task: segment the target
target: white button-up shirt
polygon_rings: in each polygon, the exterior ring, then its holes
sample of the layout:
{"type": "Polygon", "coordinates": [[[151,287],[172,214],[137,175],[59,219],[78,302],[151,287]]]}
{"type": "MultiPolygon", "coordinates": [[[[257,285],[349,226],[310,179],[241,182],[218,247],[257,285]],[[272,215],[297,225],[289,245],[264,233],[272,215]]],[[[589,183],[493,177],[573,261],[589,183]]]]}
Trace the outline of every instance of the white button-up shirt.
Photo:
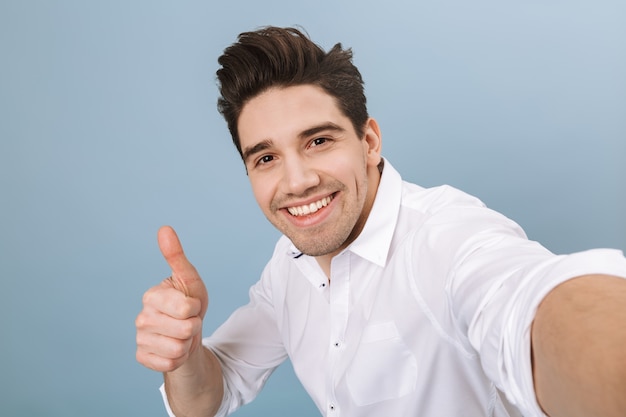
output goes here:
{"type": "Polygon", "coordinates": [[[626,277],[626,260],[619,250],[596,250],[557,257],[537,243],[528,240],[518,224],[485,207],[479,200],[449,186],[426,189],[403,181],[395,169],[386,161],[375,202],[363,231],[351,245],[332,259],[329,281],[314,258],[301,254],[285,236],[280,239],[259,281],[250,290],[250,302],[236,311],[214,334],[204,340],[204,345],[215,352],[224,367],[225,395],[218,415],[224,416],[255,398],[274,369],[289,357],[299,379],[324,416],[419,416],[423,417],[543,415],[535,399],[530,360],[530,328],[537,305],[549,291],[564,280],[587,273],[603,273],[626,277]]]}

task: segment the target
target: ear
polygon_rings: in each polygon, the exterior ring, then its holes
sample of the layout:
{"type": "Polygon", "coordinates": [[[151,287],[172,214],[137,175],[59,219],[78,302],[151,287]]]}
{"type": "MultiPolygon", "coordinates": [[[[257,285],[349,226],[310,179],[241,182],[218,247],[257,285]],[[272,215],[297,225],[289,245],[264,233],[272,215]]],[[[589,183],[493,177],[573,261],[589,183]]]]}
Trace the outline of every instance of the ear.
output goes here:
{"type": "Polygon", "coordinates": [[[375,119],[369,118],[365,125],[363,142],[366,149],[367,164],[370,166],[378,166],[381,160],[382,140],[380,129],[378,124],[375,119]]]}

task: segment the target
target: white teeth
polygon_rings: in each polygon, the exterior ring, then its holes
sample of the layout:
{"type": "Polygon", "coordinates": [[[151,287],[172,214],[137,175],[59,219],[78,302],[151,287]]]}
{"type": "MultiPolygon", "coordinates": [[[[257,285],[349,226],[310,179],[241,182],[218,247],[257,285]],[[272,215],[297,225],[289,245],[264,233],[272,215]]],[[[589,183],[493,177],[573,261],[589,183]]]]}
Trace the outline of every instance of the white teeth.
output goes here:
{"type": "Polygon", "coordinates": [[[299,206],[295,207],[290,207],[287,209],[291,215],[298,216],[308,215],[309,214],[314,213],[323,207],[327,206],[330,202],[332,200],[332,196],[329,196],[322,199],[312,203],[308,205],[299,206]]]}

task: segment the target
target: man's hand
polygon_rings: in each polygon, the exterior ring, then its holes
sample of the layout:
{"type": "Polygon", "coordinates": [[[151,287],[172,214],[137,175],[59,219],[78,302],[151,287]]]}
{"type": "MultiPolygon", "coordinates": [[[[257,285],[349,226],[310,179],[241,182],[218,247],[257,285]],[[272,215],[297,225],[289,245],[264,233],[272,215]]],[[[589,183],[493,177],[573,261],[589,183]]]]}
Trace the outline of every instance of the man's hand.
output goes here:
{"type": "Polygon", "coordinates": [[[170,226],[164,226],[158,232],[158,242],[160,249],[172,272],[171,276],[146,292],[143,297],[143,308],[136,319],[137,334],[136,338],[137,346],[136,359],[145,366],[159,372],[169,372],[178,368],[201,346],[202,332],[202,321],[208,306],[208,295],[205,286],[195,268],[187,259],[175,231],[170,226]]]}

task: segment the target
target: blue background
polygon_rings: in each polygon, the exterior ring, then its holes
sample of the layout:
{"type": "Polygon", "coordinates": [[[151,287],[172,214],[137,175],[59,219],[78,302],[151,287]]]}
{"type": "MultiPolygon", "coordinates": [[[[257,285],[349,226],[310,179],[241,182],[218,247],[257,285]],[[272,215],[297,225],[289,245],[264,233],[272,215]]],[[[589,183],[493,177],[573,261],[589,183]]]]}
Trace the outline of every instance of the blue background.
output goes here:
{"type": "MultiPolygon", "coordinates": [[[[204,330],[208,333],[247,298],[247,288],[256,280],[278,236],[256,207],[242,166],[223,121],[215,109],[217,56],[240,32],[266,25],[301,25],[326,49],[339,41],[352,48],[365,79],[370,111],[383,128],[383,153],[407,179],[428,186],[447,183],[466,190],[523,225],[529,235],[559,254],[600,246],[626,249],[626,6],[623,1],[360,1],[181,1],[72,1],[0,0],[0,390],[0,414],[7,416],[165,416],[157,389],[162,377],[135,362],[134,320],[141,307],[141,294],[170,273],[158,250],[155,238],[158,226],[169,223],[177,229],[188,254],[205,279],[211,299],[204,330]]],[[[316,416],[317,412],[286,363],[257,400],[237,416],[268,415],[316,416]]]]}

